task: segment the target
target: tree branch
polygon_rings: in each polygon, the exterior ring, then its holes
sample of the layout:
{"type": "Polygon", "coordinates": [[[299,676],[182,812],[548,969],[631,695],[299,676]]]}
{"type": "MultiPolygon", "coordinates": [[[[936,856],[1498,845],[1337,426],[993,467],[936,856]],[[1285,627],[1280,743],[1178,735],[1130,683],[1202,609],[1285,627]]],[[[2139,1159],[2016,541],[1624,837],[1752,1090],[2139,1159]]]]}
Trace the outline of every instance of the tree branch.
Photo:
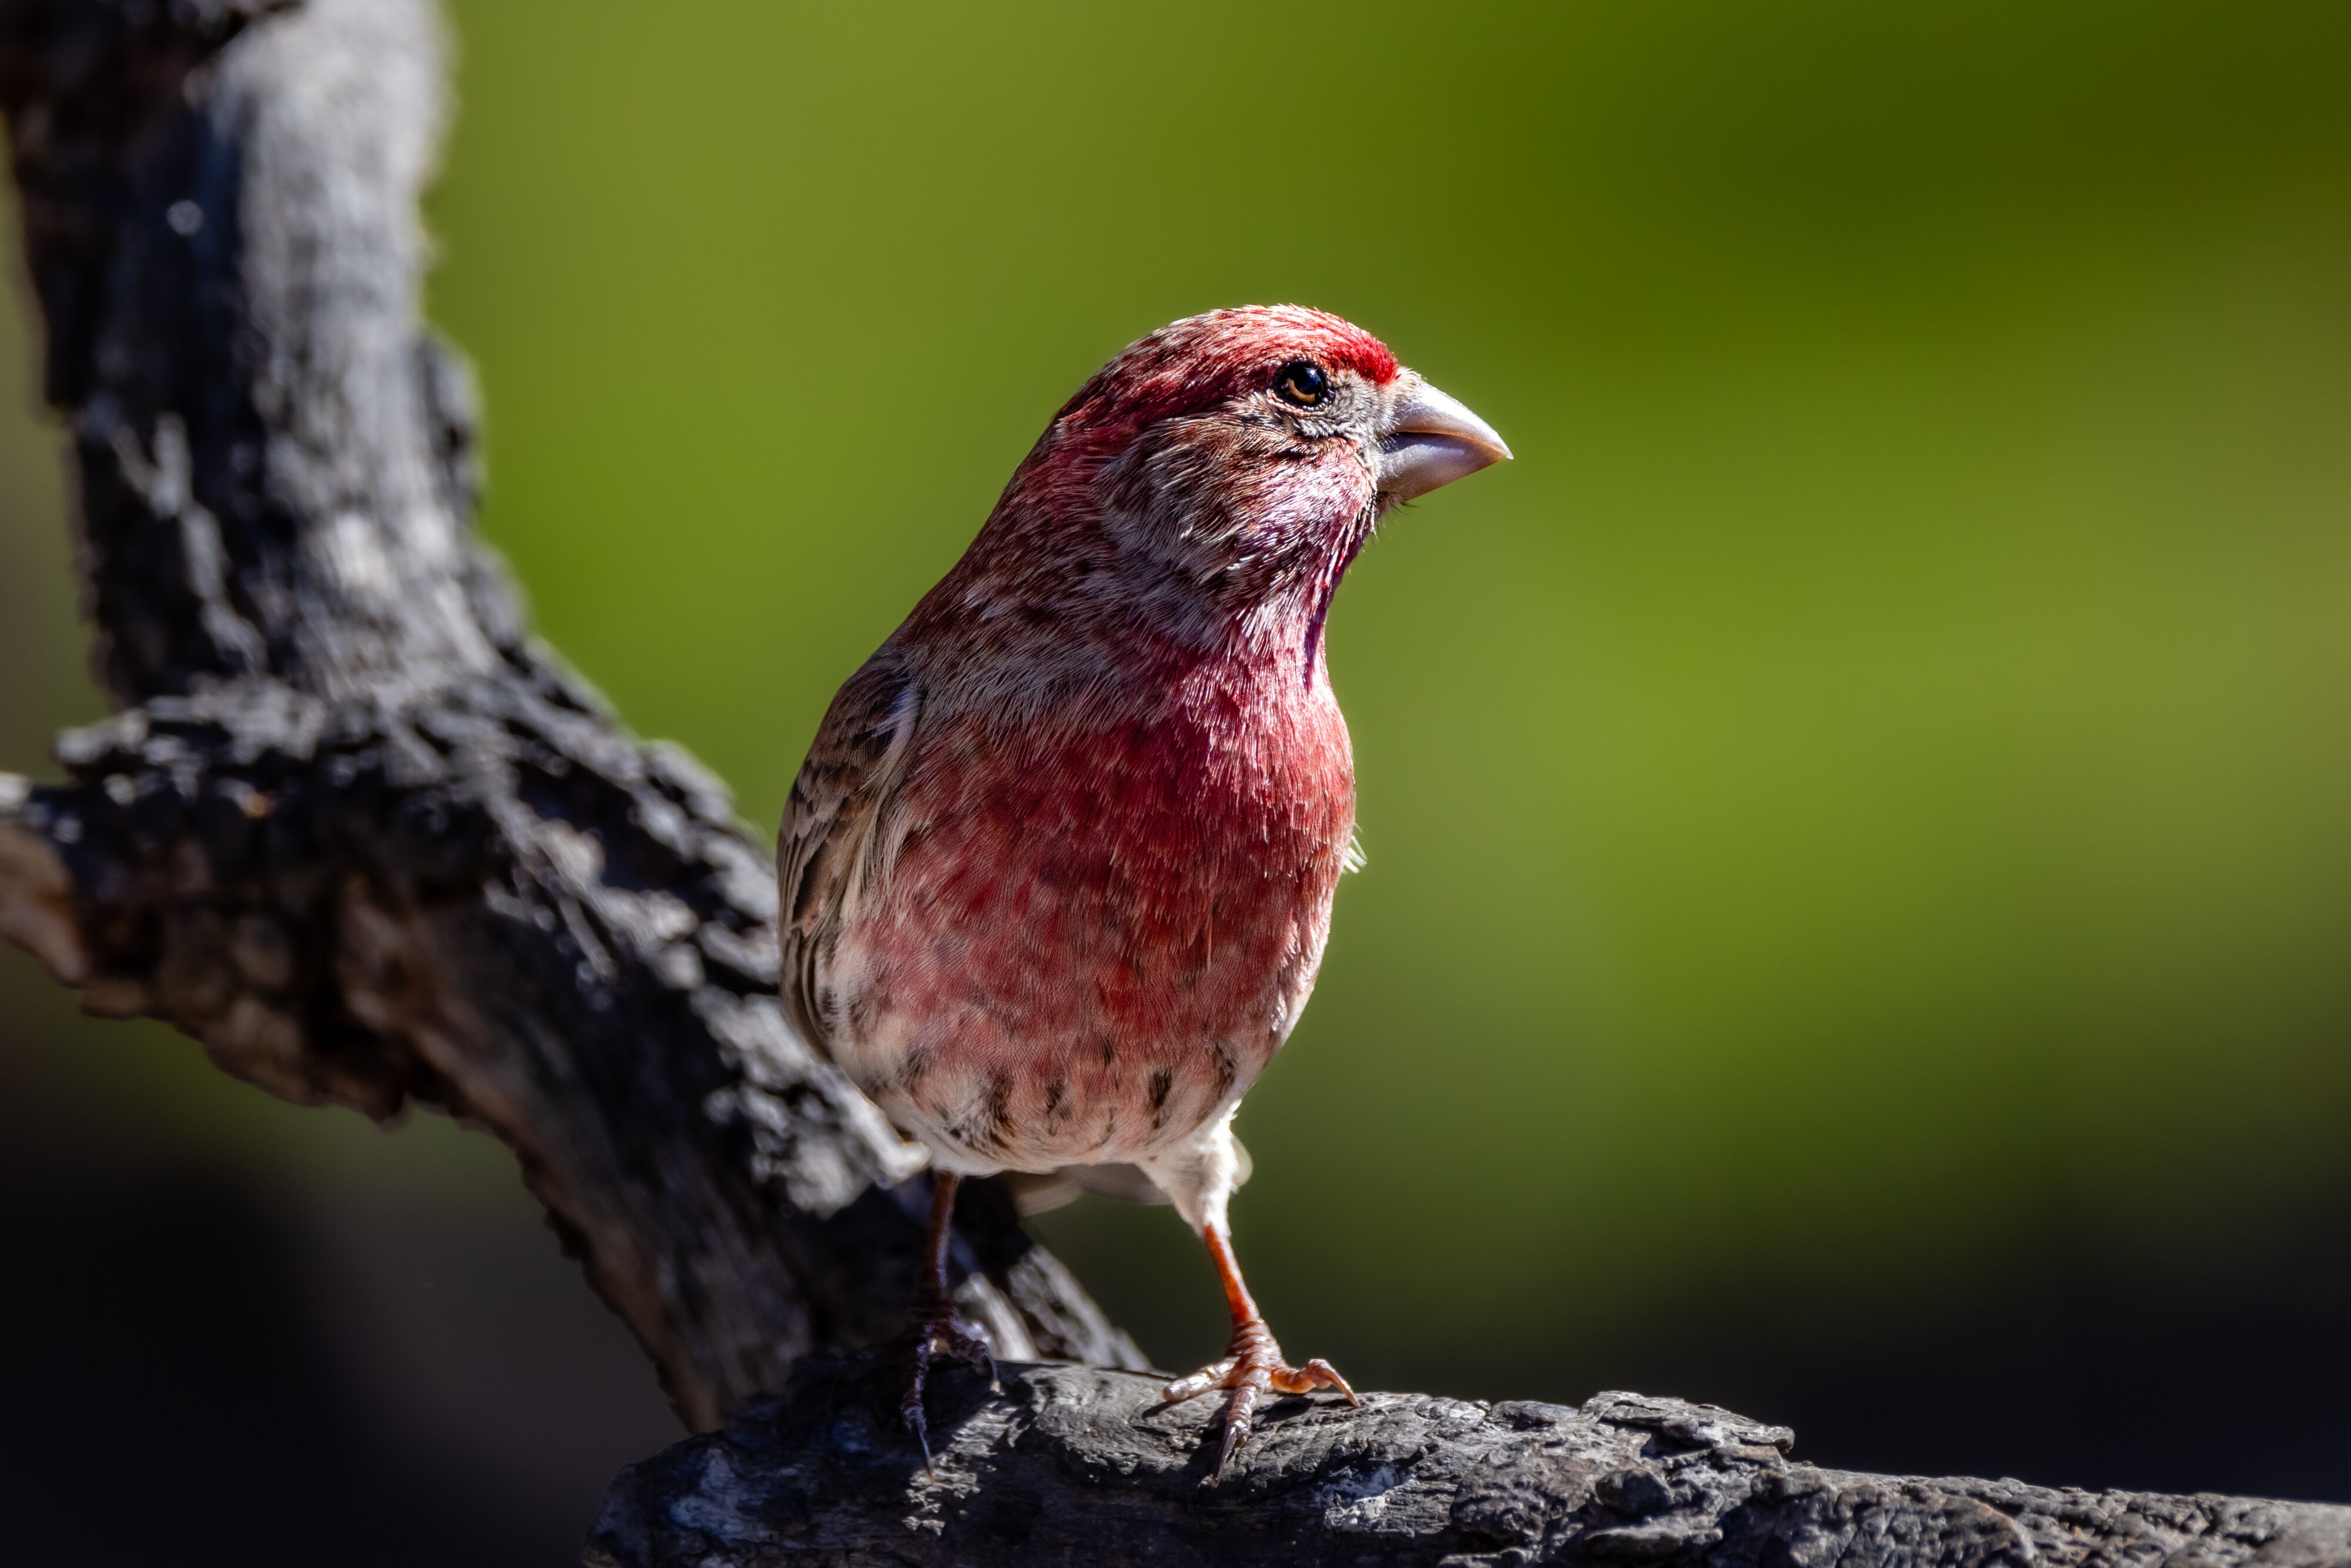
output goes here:
{"type": "MultiPolygon", "coordinates": [[[[217,1065],[282,1097],[392,1117],[412,1099],[482,1124],[512,1147],[563,1240],[653,1356],[682,1416],[708,1427],[816,1346],[868,1343],[893,1333],[914,1281],[922,1216],[890,1192],[920,1161],[838,1072],[790,1035],[776,997],[773,870],[717,782],[675,747],[642,746],[524,626],[500,567],[470,535],[474,413],[465,366],[421,329],[419,193],[432,171],[443,113],[438,19],[425,0],[329,0],[282,14],[265,0],[0,0],[0,71],[32,277],[47,321],[47,396],[70,420],[80,485],[80,562],[101,677],[127,711],[58,742],[65,787],[0,783],[0,927],[105,1016],[155,1015],[197,1037],[217,1065]]],[[[1140,1363],[1067,1272],[1026,1239],[1002,1197],[978,1190],[962,1211],[967,1303],[1009,1354],[1140,1363]]]]}
{"type": "Polygon", "coordinates": [[[1573,1408],[1526,1402],[1471,1403],[1416,1396],[1370,1395],[1358,1411],[1327,1395],[1270,1406],[1239,1473],[1208,1490],[1213,1401],[1162,1406],[1155,1379],[1073,1366],[1007,1370],[1002,1398],[961,1370],[934,1384],[935,1478],[895,1427],[893,1369],[821,1360],[804,1368],[787,1398],[757,1403],[722,1433],[693,1438],[622,1472],[589,1541],[588,1562],[607,1568],[749,1568],[753,1565],[878,1563],[1032,1568],[1045,1564],[1342,1565],[1708,1564],[1710,1568],[1895,1568],[1938,1564],[2312,1568],[2351,1562],[2351,1508],[2232,1499],[2051,1490],[2011,1480],[1891,1479],[1815,1468],[1787,1458],[1792,1434],[1706,1406],[1609,1392],[1573,1408]]]}
{"type": "MultiPolygon", "coordinates": [[[[420,328],[418,194],[431,172],[444,109],[437,22],[426,0],[0,0],[0,79],[32,278],[47,323],[47,395],[70,422],[80,494],[80,566],[101,676],[123,711],[59,740],[60,787],[0,774],[0,928],[104,1016],[155,1015],[194,1036],[221,1068],[285,1098],[392,1117],[413,1100],[481,1124],[506,1142],[590,1280],[635,1331],[690,1424],[726,1427],[624,1472],[590,1543],[599,1563],[1541,1563],[1606,1558],[1745,1564],[1966,1563],[2351,1563],[2351,1510],[1866,1478],[1789,1463],[1786,1433],[1708,1408],[1610,1394],[1578,1410],[1373,1395],[1359,1412],[1322,1400],[1278,1402],[1223,1488],[1204,1491],[1213,1400],[1161,1408],[1155,1381],[1114,1371],[1009,1366],[1001,1399],[955,1370],[940,1375],[933,1410],[948,1442],[933,1479],[895,1423],[896,1369],[812,1354],[891,1336],[912,1292],[922,1215],[902,1186],[919,1158],[835,1070],[791,1036],[776,998],[772,873],[717,783],[676,748],[640,744],[525,626],[499,565],[472,537],[474,400],[463,363],[420,328]]],[[[1005,1356],[1139,1368],[1137,1351],[1019,1226],[1002,1192],[977,1183],[959,1211],[961,1297],[1005,1356]]]]}

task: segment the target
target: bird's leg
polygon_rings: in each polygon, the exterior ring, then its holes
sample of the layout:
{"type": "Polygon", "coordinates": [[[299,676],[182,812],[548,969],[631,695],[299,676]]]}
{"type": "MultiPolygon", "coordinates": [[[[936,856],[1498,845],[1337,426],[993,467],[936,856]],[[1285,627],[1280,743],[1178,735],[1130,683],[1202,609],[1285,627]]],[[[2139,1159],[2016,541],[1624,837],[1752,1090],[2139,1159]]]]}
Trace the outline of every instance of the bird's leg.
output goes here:
{"type": "Polygon", "coordinates": [[[1254,1409],[1268,1392],[1303,1395],[1321,1388],[1335,1388],[1352,1404],[1361,1404],[1344,1379],[1324,1359],[1311,1359],[1300,1368],[1286,1364],[1242,1279],[1226,1226],[1219,1219],[1204,1226],[1202,1233],[1223,1282],[1235,1328],[1225,1357],[1197,1373],[1167,1385],[1165,1399],[1176,1403],[1217,1388],[1228,1391],[1222,1423],[1222,1440],[1217,1465],[1207,1483],[1215,1486],[1252,1428],[1254,1409]]]}
{"type": "Polygon", "coordinates": [[[933,1359],[942,1354],[967,1362],[987,1375],[992,1388],[1000,1388],[986,1337],[956,1312],[949,1289],[948,1266],[954,1202],[960,1177],[952,1172],[934,1172],[932,1201],[927,1228],[925,1264],[914,1301],[909,1328],[912,1364],[900,1414],[922,1448],[926,1473],[932,1469],[924,1405],[925,1385],[933,1359]]]}

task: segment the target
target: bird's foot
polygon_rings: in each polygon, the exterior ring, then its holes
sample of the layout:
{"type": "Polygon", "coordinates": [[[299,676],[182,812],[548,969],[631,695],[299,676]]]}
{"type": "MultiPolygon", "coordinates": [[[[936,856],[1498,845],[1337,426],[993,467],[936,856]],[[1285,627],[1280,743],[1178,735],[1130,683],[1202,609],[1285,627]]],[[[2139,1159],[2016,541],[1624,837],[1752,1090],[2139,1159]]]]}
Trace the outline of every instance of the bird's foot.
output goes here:
{"type": "Polygon", "coordinates": [[[908,1381],[899,1411],[905,1425],[914,1433],[923,1452],[926,1474],[933,1473],[925,1408],[925,1384],[934,1361],[943,1357],[969,1364],[987,1376],[992,1392],[1002,1392],[985,1333],[959,1314],[950,1299],[926,1294],[915,1303],[903,1343],[910,1361],[908,1381]]]}
{"type": "Polygon", "coordinates": [[[1263,1320],[1253,1318],[1237,1327],[1225,1357],[1196,1373],[1167,1385],[1164,1396],[1169,1404],[1186,1400],[1215,1389],[1228,1391],[1222,1420],[1222,1440],[1217,1464],[1206,1484],[1216,1486],[1252,1428],[1254,1410],[1268,1393],[1304,1395],[1322,1388],[1335,1389],[1353,1406],[1361,1403],[1347,1383],[1324,1359],[1311,1359],[1300,1368],[1288,1365],[1263,1320]]]}

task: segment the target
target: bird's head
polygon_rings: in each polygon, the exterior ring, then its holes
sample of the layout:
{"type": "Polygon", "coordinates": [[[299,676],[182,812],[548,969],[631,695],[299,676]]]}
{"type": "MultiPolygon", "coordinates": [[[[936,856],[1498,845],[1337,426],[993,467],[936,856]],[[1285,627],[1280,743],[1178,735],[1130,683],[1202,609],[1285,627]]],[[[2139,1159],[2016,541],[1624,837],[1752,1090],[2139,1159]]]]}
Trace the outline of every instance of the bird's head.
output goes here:
{"type": "Polygon", "coordinates": [[[1112,597],[1136,610],[1156,609],[1201,625],[1303,626],[1313,643],[1338,580],[1384,510],[1510,456],[1500,437],[1483,420],[1402,365],[1378,339],[1338,317],[1298,306],[1224,309],[1180,320],[1136,341],[1101,370],[1061,409],[1014,480],[984,538],[1034,566],[1050,561],[1061,591],[1112,597]]]}

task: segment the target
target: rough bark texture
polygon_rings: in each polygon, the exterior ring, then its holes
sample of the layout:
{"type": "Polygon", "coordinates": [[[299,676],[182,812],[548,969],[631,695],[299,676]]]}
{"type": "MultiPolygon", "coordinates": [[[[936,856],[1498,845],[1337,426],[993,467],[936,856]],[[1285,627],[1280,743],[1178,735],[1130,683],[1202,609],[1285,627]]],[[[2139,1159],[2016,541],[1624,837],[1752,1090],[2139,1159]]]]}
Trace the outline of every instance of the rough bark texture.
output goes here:
{"type": "MultiPolygon", "coordinates": [[[[156,1015],[193,1035],[222,1068],[283,1097],[392,1116],[413,1100],[477,1122],[507,1143],[591,1281],[638,1333],[690,1423],[725,1427],[623,1473],[590,1545],[608,1563],[1701,1562],[1721,1564],[2060,1563],[2351,1564],[2351,1509],[2043,1490],[2012,1482],[1888,1480],[1792,1465],[1785,1433],[1704,1407],[1611,1394],[1575,1409],[1373,1395],[1359,1412],[1327,1400],[1279,1402],[1222,1488],[1203,1490],[1214,1401],[1160,1408],[1155,1380],[1114,1371],[1014,1366],[1000,1397],[949,1370],[933,1398],[946,1448],[932,1478],[895,1423],[896,1368],[818,1354],[889,1337],[912,1291],[921,1214],[905,1185],[916,1159],[865,1101],[786,1029],[775,991],[772,874],[716,782],[675,749],[640,745],[525,627],[500,568],[472,538],[473,399],[464,365],[420,328],[418,192],[431,172],[443,108],[436,19],[423,0],[0,0],[0,74],[32,277],[47,325],[47,394],[70,422],[80,490],[81,565],[101,675],[124,711],[59,741],[60,787],[0,773],[0,928],[104,1015],[156,1015]]],[[[1139,1367],[1140,1357],[983,1183],[959,1209],[961,1296],[1005,1355],[1139,1367]]]]}
{"type": "Polygon", "coordinates": [[[2351,1561],[2351,1507],[2052,1489],[2010,1480],[1892,1479],[1819,1469],[1789,1459],[1792,1433],[1707,1406],[1606,1392],[1576,1407],[1373,1394],[1355,1410],[1329,1395],[1273,1405],[1239,1474],[1204,1489],[1213,1448],[1208,1403],[1162,1406],[1156,1380],[1123,1372],[1054,1366],[1007,1369],[1000,1398],[961,1370],[936,1384],[933,1475],[895,1430],[893,1368],[820,1359],[804,1368],[787,1398],[755,1403],[723,1432],[694,1438],[622,1472],[589,1541],[588,1562],[609,1568],[750,1568],[750,1564],[1224,1565],[1445,1564],[1456,1568],[1606,1563],[1759,1568],[1946,1564],[2306,1568],[2351,1561]]]}
{"type": "MultiPolygon", "coordinates": [[[[674,747],[641,746],[525,627],[500,567],[471,537],[474,407],[465,367],[422,329],[416,300],[427,250],[417,212],[443,120],[439,23],[426,0],[328,0],[297,10],[242,0],[0,0],[0,107],[7,113],[32,279],[47,323],[47,396],[70,421],[80,489],[80,562],[102,679],[126,711],[57,745],[70,783],[40,789],[0,775],[0,932],[33,951],[97,1013],[162,1017],[199,1039],[220,1067],[286,1098],[392,1116],[413,1099],[481,1124],[511,1146],[569,1247],[653,1355],[683,1416],[709,1427],[815,1346],[869,1343],[893,1333],[913,1284],[922,1207],[891,1192],[920,1162],[861,1096],[785,1028],[775,988],[773,870],[716,781],[674,747]]],[[[979,1189],[962,1211],[967,1303],[1010,1354],[1139,1360],[1065,1271],[1027,1240],[1001,1196],[979,1189]]]]}

